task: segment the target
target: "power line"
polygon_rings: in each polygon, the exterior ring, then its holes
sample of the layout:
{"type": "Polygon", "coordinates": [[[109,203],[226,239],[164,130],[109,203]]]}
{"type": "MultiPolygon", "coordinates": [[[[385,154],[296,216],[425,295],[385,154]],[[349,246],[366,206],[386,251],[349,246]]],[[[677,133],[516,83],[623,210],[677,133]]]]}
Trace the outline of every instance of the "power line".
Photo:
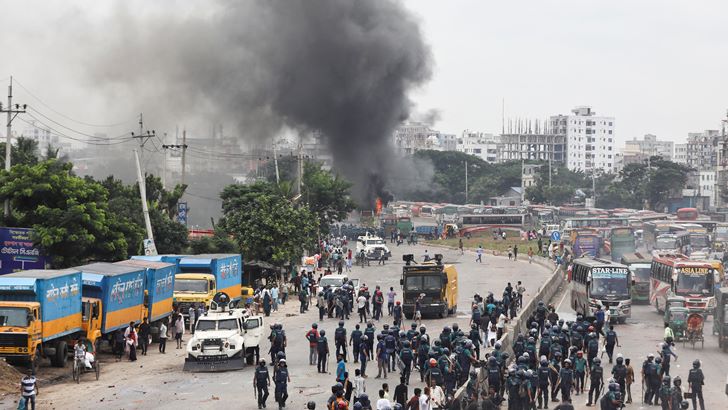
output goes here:
{"type": "MultiPolygon", "coordinates": [[[[99,141],[91,141],[69,136],[49,126],[41,121],[36,119],[40,123],[46,127],[49,131],[53,131],[58,137],[64,138],[91,145],[104,146],[116,145],[126,143],[134,139],[132,137],[128,137],[118,141],[114,142],[103,143],[99,141]]],[[[38,128],[36,124],[29,122],[22,118],[17,118],[32,127],[38,128]]]]}
{"type": "Polygon", "coordinates": [[[189,191],[185,191],[185,194],[194,197],[211,201],[220,202],[222,202],[223,201],[219,198],[213,198],[196,194],[193,193],[189,191]]]}
{"type": "Polygon", "coordinates": [[[40,98],[33,93],[26,87],[21,83],[14,78],[15,83],[16,83],[26,92],[33,98],[39,102],[44,106],[56,114],[66,119],[79,124],[92,127],[99,127],[104,128],[115,127],[127,124],[135,119],[130,119],[120,122],[112,124],[94,124],[88,123],[74,119],[65,115],[54,109],[40,98]]]}
{"type": "MultiPolygon", "coordinates": [[[[41,112],[30,107],[29,109],[43,117],[49,121],[63,128],[78,134],[99,140],[100,141],[105,140],[116,139],[114,138],[106,138],[76,130],[58,122],[49,117],[45,115],[41,112]]],[[[42,121],[36,117],[31,113],[27,114],[38,121],[42,121]]]]}

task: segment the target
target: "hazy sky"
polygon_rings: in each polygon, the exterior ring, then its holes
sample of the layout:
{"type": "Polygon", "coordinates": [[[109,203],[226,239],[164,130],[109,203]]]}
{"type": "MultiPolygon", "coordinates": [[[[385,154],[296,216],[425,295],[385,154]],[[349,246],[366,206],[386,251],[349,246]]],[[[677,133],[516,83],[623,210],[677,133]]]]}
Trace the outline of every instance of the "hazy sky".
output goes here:
{"type": "MultiPolygon", "coordinates": [[[[466,129],[498,133],[501,127],[501,102],[504,98],[506,117],[547,118],[550,114],[567,113],[576,105],[590,105],[600,114],[616,116],[618,141],[649,133],[678,142],[684,140],[688,132],[719,128],[728,105],[728,2],[720,1],[479,1],[406,0],[404,4],[420,18],[425,39],[431,46],[435,64],[431,81],[412,95],[420,111],[439,109],[442,117],[436,128],[456,134],[466,129]]],[[[91,82],[82,66],[84,43],[97,30],[103,30],[103,20],[117,13],[120,2],[68,1],[44,2],[34,1],[3,2],[0,24],[3,28],[0,82],[4,94],[7,76],[12,75],[50,106],[70,117],[99,125],[128,120],[123,126],[105,129],[66,124],[89,132],[107,130],[111,135],[134,128],[134,117],[145,105],[132,96],[109,101],[109,90],[91,82]]],[[[204,8],[205,1],[189,2],[169,1],[150,6],[144,2],[132,2],[131,15],[159,11],[163,3],[166,13],[195,13],[204,8]]],[[[39,103],[21,89],[16,89],[17,102],[39,103]]],[[[145,61],[127,61],[137,66],[145,61]]]]}

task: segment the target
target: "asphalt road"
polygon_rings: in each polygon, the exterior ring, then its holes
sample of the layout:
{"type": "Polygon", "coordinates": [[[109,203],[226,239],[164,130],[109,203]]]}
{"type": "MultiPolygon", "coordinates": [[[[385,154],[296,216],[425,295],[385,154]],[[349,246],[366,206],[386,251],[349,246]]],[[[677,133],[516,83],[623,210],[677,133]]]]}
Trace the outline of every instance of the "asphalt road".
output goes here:
{"type": "MultiPolygon", "coordinates": [[[[676,343],[675,352],[679,358],[671,363],[671,377],[680,376],[683,381],[683,389],[687,392],[687,376],[694,360],[699,358],[705,377],[704,396],[706,409],[728,409],[728,397],[725,393],[728,370],[728,355],[719,350],[716,337],[712,335],[713,322],[711,316],[704,326],[705,345],[696,344],[694,348],[689,344],[676,343]]],[[[626,408],[643,409],[658,409],[659,407],[642,405],[639,397],[641,389],[641,378],[639,374],[642,363],[650,352],[657,354],[658,345],[663,339],[664,330],[662,316],[653,307],[645,305],[633,305],[632,316],[624,325],[614,325],[621,347],[615,348],[615,354],[622,353],[625,358],[631,358],[637,381],[632,385],[633,403],[626,408]]],[[[567,291],[557,308],[559,315],[573,319],[575,315],[570,306],[570,297],[567,291]]],[[[586,396],[572,396],[576,409],[589,409],[585,406],[586,396]]],[[[604,359],[605,375],[611,375],[611,365],[604,359]]]]}
{"type": "MultiPolygon", "coordinates": [[[[182,373],[184,350],[175,350],[173,342],[168,344],[167,355],[158,354],[156,344],[151,346],[149,356],[139,356],[137,363],[121,362],[117,363],[109,356],[102,356],[102,375],[98,382],[89,375],[85,375],[80,385],[71,384],[67,381],[42,388],[38,398],[41,408],[139,408],[174,409],[187,408],[235,408],[252,409],[257,408],[252,385],[253,369],[221,373],[182,373]]],[[[475,253],[467,252],[462,256],[455,250],[428,248],[429,254],[442,253],[446,263],[455,263],[459,273],[460,290],[457,316],[443,319],[424,319],[428,332],[438,335],[443,326],[457,322],[466,328],[469,320],[469,303],[474,293],[486,294],[490,290],[499,295],[507,283],[522,280],[526,288],[526,300],[543,283],[550,273],[549,269],[521,260],[512,263],[505,257],[485,256],[483,264],[475,263],[475,253]]],[[[298,301],[285,304],[266,321],[266,326],[273,322],[282,322],[288,338],[287,356],[292,381],[289,385],[288,408],[297,409],[304,408],[306,402],[313,399],[321,409],[330,393],[330,387],[334,382],[334,375],[318,374],[314,366],[308,366],[308,344],[303,335],[318,318],[315,307],[303,315],[298,314],[298,301]]],[[[376,284],[387,290],[391,285],[400,294],[399,280],[403,263],[401,257],[405,253],[414,253],[420,261],[426,246],[403,246],[392,248],[393,256],[384,266],[354,267],[351,277],[358,277],[372,289],[376,284]]],[[[367,392],[375,397],[382,382],[388,382],[392,393],[398,381],[398,373],[385,380],[375,379],[373,374],[367,381],[367,392]]],[[[332,319],[326,319],[318,328],[327,330],[333,350],[333,331],[337,323],[332,319]]],[[[15,408],[14,397],[0,398],[0,408],[15,408]]],[[[420,387],[419,379],[415,376],[411,379],[410,394],[414,387],[420,387]]],[[[352,317],[346,325],[349,333],[358,321],[352,317]]],[[[267,352],[270,343],[266,339],[261,346],[261,354],[267,352]]],[[[268,408],[276,408],[271,389],[271,396],[268,400],[268,408]]],[[[376,328],[391,322],[391,318],[385,318],[376,328]]],[[[352,375],[354,367],[350,364],[349,370],[352,375]]],[[[372,362],[367,369],[371,375],[372,362]]],[[[332,357],[331,370],[335,366],[332,357]]]]}

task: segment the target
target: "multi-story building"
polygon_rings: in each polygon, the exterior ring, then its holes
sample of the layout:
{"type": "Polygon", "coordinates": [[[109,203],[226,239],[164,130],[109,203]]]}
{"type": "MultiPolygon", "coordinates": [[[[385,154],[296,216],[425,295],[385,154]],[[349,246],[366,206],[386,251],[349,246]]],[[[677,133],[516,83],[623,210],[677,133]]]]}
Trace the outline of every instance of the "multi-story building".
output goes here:
{"type": "Polygon", "coordinates": [[[550,128],[552,133],[559,134],[566,136],[566,165],[571,170],[581,170],[587,172],[599,170],[609,173],[614,172],[616,150],[614,149],[615,133],[615,117],[599,116],[589,106],[581,106],[572,110],[572,115],[558,115],[550,117],[550,128]]]}
{"type": "Polygon", "coordinates": [[[716,201],[716,189],[717,175],[716,171],[699,171],[698,190],[699,196],[708,197],[709,201],[710,207],[715,207],[716,201]]]}
{"type": "Polygon", "coordinates": [[[679,143],[674,145],[674,150],[673,161],[680,164],[687,165],[688,161],[687,149],[688,143],[679,143]]]}
{"type": "Polygon", "coordinates": [[[557,134],[547,133],[543,134],[533,133],[514,133],[500,135],[498,148],[499,154],[499,162],[503,162],[525,160],[531,160],[552,161],[552,163],[564,163],[567,156],[566,151],[566,136],[557,134]]]}
{"type": "Polygon", "coordinates": [[[719,145],[721,141],[721,133],[717,130],[707,130],[700,133],[689,133],[686,152],[687,165],[697,170],[714,171],[718,164],[718,157],[719,145]]]}
{"type": "MultiPolygon", "coordinates": [[[[626,158],[628,155],[638,157],[639,161],[640,162],[650,156],[659,156],[666,160],[672,160],[673,154],[674,142],[670,141],[659,141],[656,136],[651,134],[646,134],[642,140],[638,140],[636,137],[632,140],[625,143],[625,147],[623,151],[626,158]]],[[[627,161],[625,157],[625,162],[627,161]]]]}
{"type": "Polygon", "coordinates": [[[479,132],[473,132],[466,129],[456,141],[456,150],[461,152],[479,157],[489,163],[494,163],[498,162],[499,156],[499,138],[491,134],[479,132]]]}

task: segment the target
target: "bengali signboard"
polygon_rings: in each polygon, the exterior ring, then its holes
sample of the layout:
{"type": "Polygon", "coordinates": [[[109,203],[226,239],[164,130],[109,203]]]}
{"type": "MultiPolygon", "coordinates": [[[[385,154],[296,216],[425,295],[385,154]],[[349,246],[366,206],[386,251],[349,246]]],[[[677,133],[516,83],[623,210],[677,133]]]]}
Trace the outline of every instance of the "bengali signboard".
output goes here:
{"type": "Polygon", "coordinates": [[[39,248],[35,247],[31,238],[33,230],[29,228],[14,228],[0,227],[0,274],[4,274],[11,273],[16,271],[32,269],[45,269],[46,262],[46,258],[42,256],[39,248]]]}

